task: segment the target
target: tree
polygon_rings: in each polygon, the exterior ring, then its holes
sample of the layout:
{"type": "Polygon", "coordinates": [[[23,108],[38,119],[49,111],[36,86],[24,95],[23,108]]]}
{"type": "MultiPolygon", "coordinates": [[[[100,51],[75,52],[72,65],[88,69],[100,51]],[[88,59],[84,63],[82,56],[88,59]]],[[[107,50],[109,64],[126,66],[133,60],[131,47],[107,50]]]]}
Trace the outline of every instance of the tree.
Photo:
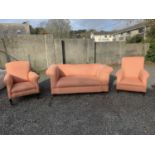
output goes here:
{"type": "Polygon", "coordinates": [[[48,34],[46,30],[44,28],[40,27],[36,27],[36,34],[48,34]]]}
{"type": "Polygon", "coordinates": [[[69,37],[71,28],[70,23],[70,21],[66,19],[49,19],[45,28],[46,29],[48,33],[53,34],[54,37],[56,38],[60,38],[69,37]]]}
{"type": "Polygon", "coordinates": [[[147,61],[155,62],[155,19],[149,19],[144,21],[146,22],[146,23],[149,28],[147,32],[147,38],[149,39],[147,39],[150,44],[149,50],[146,55],[145,58],[147,61]]]}
{"type": "Polygon", "coordinates": [[[148,61],[155,62],[155,43],[151,42],[153,43],[150,43],[149,51],[148,51],[146,56],[145,57],[146,60],[148,61]]]}
{"type": "Polygon", "coordinates": [[[138,43],[143,42],[143,36],[142,36],[139,34],[136,35],[132,37],[128,37],[126,41],[128,42],[126,43],[138,43]]]}
{"type": "Polygon", "coordinates": [[[30,33],[33,34],[47,34],[47,30],[46,32],[45,28],[41,27],[37,27],[35,28],[30,25],[30,33]]]}
{"type": "Polygon", "coordinates": [[[146,24],[149,28],[147,31],[147,36],[148,40],[147,38],[148,42],[155,42],[155,19],[148,19],[144,21],[146,22],[146,24]]]}
{"type": "Polygon", "coordinates": [[[36,29],[32,27],[34,26],[30,25],[30,34],[36,34],[36,29]]]}

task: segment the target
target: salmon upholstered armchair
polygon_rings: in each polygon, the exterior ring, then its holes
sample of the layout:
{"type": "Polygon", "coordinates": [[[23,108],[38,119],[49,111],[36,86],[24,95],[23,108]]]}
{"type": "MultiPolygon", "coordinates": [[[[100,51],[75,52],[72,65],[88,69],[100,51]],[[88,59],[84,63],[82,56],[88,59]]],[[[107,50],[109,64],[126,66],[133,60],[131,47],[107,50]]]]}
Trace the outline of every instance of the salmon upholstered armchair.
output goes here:
{"type": "Polygon", "coordinates": [[[59,94],[66,94],[81,93],[100,92],[108,92],[109,88],[109,81],[110,73],[111,73],[113,69],[110,67],[105,65],[99,64],[60,64],[58,65],[52,65],[47,69],[46,74],[50,77],[51,81],[51,93],[52,95],[59,94]]]}
{"type": "Polygon", "coordinates": [[[10,101],[10,104],[12,104],[12,99],[18,97],[27,95],[32,94],[39,93],[39,86],[38,82],[39,76],[35,73],[31,71],[30,70],[30,66],[29,62],[25,61],[14,61],[12,62],[6,63],[6,74],[4,78],[4,81],[6,85],[7,89],[8,97],[10,101]]]}
{"type": "Polygon", "coordinates": [[[146,93],[147,89],[147,80],[149,76],[149,74],[144,68],[144,57],[125,57],[121,59],[123,60],[122,61],[121,68],[116,74],[117,79],[116,84],[116,89],[119,90],[133,91],[137,92],[141,92],[146,93]]]}

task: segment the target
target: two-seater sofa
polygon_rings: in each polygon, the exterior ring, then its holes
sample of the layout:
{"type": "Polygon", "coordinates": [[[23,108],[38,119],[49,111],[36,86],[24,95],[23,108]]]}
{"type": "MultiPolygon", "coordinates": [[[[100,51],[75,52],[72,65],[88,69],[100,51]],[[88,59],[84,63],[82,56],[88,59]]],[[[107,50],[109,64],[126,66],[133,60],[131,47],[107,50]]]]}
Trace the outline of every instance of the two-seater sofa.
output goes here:
{"type": "Polygon", "coordinates": [[[51,83],[51,92],[53,95],[58,94],[63,94],[82,93],[101,92],[108,92],[109,88],[109,76],[113,69],[110,67],[105,65],[99,64],[59,64],[57,65],[52,65],[47,69],[46,74],[50,77],[51,83]]]}

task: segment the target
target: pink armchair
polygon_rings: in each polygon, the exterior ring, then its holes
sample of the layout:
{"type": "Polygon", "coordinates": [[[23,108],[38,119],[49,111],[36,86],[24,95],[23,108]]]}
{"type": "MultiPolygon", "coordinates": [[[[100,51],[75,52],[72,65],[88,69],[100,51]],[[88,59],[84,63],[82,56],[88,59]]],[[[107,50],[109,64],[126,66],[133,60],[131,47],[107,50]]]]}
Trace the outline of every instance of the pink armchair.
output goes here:
{"type": "Polygon", "coordinates": [[[6,64],[6,72],[7,72],[4,78],[4,82],[5,82],[7,88],[7,92],[10,103],[12,104],[12,99],[18,97],[33,94],[39,93],[39,83],[38,85],[39,76],[35,73],[31,71],[30,70],[30,66],[29,62],[25,61],[15,61],[6,64]]]}
{"type": "Polygon", "coordinates": [[[146,93],[147,87],[147,80],[149,76],[149,74],[148,72],[144,70],[144,57],[125,57],[122,59],[122,63],[121,68],[116,74],[117,79],[116,84],[116,89],[119,90],[133,91],[137,92],[141,92],[146,93]]]}

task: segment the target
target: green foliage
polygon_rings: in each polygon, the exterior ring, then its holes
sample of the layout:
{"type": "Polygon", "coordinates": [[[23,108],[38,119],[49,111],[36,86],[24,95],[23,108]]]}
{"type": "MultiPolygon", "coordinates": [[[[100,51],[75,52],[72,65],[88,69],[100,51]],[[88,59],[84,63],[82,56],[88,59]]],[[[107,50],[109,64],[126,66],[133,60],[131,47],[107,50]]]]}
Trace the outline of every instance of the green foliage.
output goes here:
{"type": "Polygon", "coordinates": [[[38,27],[34,28],[30,25],[30,33],[33,34],[47,34],[47,31],[42,27],[38,27]]]}
{"type": "Polygon", "coordinates": [[[148,19],[150,20],[146,20],[146,22],[149,27],[148,31],[147,32],[147,42],[151,43],[150,44],[150,45],[149,52],[148,50],[146,57],[145,55],[145,60],[148,61],[155,62],[155,20],[153,19],[148,19]]]}
{"type": "Polygon", "coordinates": [[[150,42],[148,43],[153,42],[151,43],[155,42],[155,19],[147,19],[146,18],[145,23],[147,27],[147,33],[146,38],[147,36],[146,42],[150,42]]]}
{"type": "Polygon", "coordinates": [[[146,57],[145,55],[145,60],[153,62],[155,62],[155,43],[154,42],[150,44],[150,45],[149,52],[148,50],[146,57]]]}
{"type": "Polygon", "coordinates": [[[47,34],[47,32],[44,28],[40,27],[37,27],[36,30],[36,34],[47,34]]]}
{"type": "Polygon", "coordinates": [[[143,37],[139,34],[136,35],[132,37],[128,37],[126,41],[128,42],[126,43],[138,43],[143,42],[143,37]]]}
{"type": "Polygon", "coordinates": [[[33,28],[30,24],[30,33],[32,34],[36,34],[35,28],[33,28]]]}
{"type": "Polygon", "coordinates": [[[147,38],[148,42],[155,42],[155,26],[151,26],[148,32],[147,33],[147,37],[148,39],[147,38]]]}

